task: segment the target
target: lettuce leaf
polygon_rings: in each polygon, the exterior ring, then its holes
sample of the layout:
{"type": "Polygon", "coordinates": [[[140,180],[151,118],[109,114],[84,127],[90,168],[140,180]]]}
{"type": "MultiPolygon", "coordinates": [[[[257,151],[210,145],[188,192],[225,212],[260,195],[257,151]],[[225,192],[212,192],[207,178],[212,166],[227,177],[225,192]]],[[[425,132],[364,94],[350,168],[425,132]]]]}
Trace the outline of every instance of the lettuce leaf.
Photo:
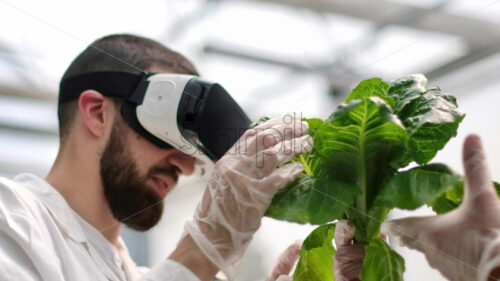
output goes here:
{"type": "Polygon", "coordinates": [[[335,249],[332,244],[335,230],[335,224],[326,224],[318,227],[304,240],[300,253],[300,257],[293,278],[294,281],[333,281],[333,256],[335,253],[335,249]]]}
{"type": "Polygon", "coordinates": [[[365,251],[366,255],[363,264],[364,266],[361,275],[361,280],[366,281],[398,281],[403,280],[403,274],[405,270],[404,261],[402,257],[390,248],[386,242],[380,238],[373,240],[365,247],[365,251]]]}
{"type": "MultiPolygon", "coordinates": [[[[406,131],[397,117],[393,114],[389,105],[378,97],[372,97],[361,100],[354,100],[338,108],[315,134],[315,149],[324,162],[322,166],[328,177],[357,186],[361,192],[356,198],[355,207],[358,213],[365,214],[370,208],[373,201],[382,185],[397,171],[395,165],[404,156],[407,137],[406,131]]],[[[355,222],[355,225],[366,225],[368,220],[366,216],[360,215],[350,219],[359,219],[363,222],[355,222]]],[[[360,234],[363,230],[357,227],[357,238],[367,243],[367,238],[360,234]]]]}
{"type": "Polygon", "coordinates": [[[440,164],[431,164],[420,166],[397,174],[384,186],[376,198],[377,204],[391,208],[397,207],[402,209],[413,210],[423,205],[431,202],[436,198],[448,190],[452,189],[461,181],[461,177],[449,169],[446,165],[440,164]]]}
{"type": "MultiPolygon", "coordinates": [[[[464,194],[464,183],[462,177],[461,180],[451,189],[441,195],[431,202],[430,201],[427,205],[433,209],[437,214],[441,214],[446,213],[455,209],[459,207],[462,201],[464,194]]],[[[496,182],[492,182],[499,196],[500,198],[500,184],[496,182]]]]}
{"type": "Polygon", "coordinates": [[[302,223],[322,224],[337,219],[341,219],[348,208],[354,205],[354,199],[360,192],[356,186],[326,178],[317,178],[309,176],[305,176],[286,188],[279,191],[275,196],[265,215],[271,217],[278,219],[302,223]]]}
{"type": "MultiPolygon", "coordinates": [[[[354,207],[354,200],[360,193],[359,188],[355,185],[340,181],[338,181],[326,176],[323,160],[317,153],[315,148],[309,153],[303,154],[297,157],[294,161],[301,161],[304,167],[304,174],[297,180],[279,191],[274,197],[270,206],[265,215],[277,219],[301,223],[323,224],[334,220],[343,218],[345,211],[350,207],[354,207]]],[[[321,119],[306,119],[309,125],[309,133],[314,136],[324,123],[321,119]]]]}
{"type": "Polygon", "coordinates": [[[402,121],[409,135],[408,144],[408,158],[402,162],[402,167],[413,161],[422,164],[429,162],[436,154],[439,150],[443,148],[450,138],[456,136],[459,123],[463,120],[464,114],[458,110],[456,99],[452,96],[443,92],[438,88],[426,89],[427,80],[422,74],[415,74],[391,82],[387,90],[387,94],[394,99],[394,111],[402,121]]]}
{"type": "Polygon", "coordinates": [[[362,81],[348,96],[345,101],[347,103],[353,100],[360,100],[364,98],[371,97],[378,97],[382,99],[393,107],[394,101],[392,97],[388,96],[386,92],[389,84],[385,82],[379,78],[373,78],[366,80],[362,81]]]}

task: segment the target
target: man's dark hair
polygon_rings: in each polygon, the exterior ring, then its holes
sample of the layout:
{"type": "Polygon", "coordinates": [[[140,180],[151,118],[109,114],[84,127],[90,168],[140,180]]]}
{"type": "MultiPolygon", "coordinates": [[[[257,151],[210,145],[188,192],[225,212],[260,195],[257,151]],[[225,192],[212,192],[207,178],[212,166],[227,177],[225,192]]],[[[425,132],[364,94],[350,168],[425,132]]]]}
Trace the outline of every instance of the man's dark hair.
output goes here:
{"type": "MultiPolygon", "coordinates": [[[[142,37],[125,34],[119,34],[115,35],[110,35],[97,40],[85,49],[70,65],[64,74],[62,79],[90,72],[101,71],[122,71],[134,73],[139,73],[142,71],[151,71],[152,68],[160,69],[164,72],[199,75],[192,63],[180,54],[170,49],[155,41],[142,37]]],[[[78,108],[78,101],[72,101],[58,105],[58,113],[60,137],[61,145],[69,134],[71,126],[78,108]]],[[[121,99],[114,98],[113,101],[118,108],[121,104],[121,99]]]]}

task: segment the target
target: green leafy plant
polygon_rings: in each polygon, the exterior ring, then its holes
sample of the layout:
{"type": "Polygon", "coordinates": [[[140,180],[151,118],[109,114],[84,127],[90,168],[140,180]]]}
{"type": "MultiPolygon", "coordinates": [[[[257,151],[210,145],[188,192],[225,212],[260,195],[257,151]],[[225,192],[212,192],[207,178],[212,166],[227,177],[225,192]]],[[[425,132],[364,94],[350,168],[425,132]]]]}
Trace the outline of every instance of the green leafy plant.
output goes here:
{"type": "Polygon", "coordinates": [[[437,88],[427,88],[427,78],[417,73],[388,83],[376,78],[363,81],[352,91],[345,101],[326,120],[316,119],[305,119],[309,125],[309,134],[314,138],[314,146],[311,152],[297,156],[293,161],[300,161],[304,166],[304,172],[297,180],[278,192],[266,214],[270,217],[293,222],[317,224],[321,225],[305,240],[294,276],[294,281],[322,281],[333,280],[332,271],[333,265],[332,256],[335,251],[332,242],[335,224],[330,222],[340,219],[347,219],[356,227],[355,242],[365,244],[366,257],[360,279],[364,281],[403,280],[404,260],[381,239],[379,228],[392,208],[412,210],[427,204],[439,213],[449,211],[458,206],[463,194],[463,179],[443,164],[427,164],[455,134],[465,115],[458,110],[455,98],[437,88]],[[417,164],[411,169],[405,168],[412,162],[417,164]]]}

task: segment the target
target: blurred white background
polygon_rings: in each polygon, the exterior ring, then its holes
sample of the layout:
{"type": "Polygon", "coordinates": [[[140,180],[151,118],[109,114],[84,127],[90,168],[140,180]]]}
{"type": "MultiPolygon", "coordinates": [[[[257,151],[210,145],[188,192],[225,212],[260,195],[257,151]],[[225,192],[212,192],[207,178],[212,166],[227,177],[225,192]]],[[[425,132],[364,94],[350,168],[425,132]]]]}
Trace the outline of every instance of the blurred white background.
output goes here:
{"type": "MultiPolygon", "coordinates": [[[[373,76],[389,80],[412,73],[424,73],[432,83],[457,96],[461,110],[467,114],[456,136],[434,160],[447,163],[461,173],[461,146],[466,134],[476,133],[482,136],[488,155],[494,179],[500,180],[500,129],[500,94],[500,15],[500,0],[427,0],[423,1],[353,0],[338,1],[304,0],[205,1],[199,0],[96,1],[28,0],[0,0],[0,101],[0,175],[9,177],[19,172],[30,172],[44,177],[54,159],[58,148],[56,104],[59,79],[73,58],[95,39],[113,33],[132,33],[155,39],[180,52],[192,60],[204,77],[222,84],[242,106],[253,119],[295,111],[300,112],[306,117],[327,117],[359,81],[373,76]]],[[[184,221],[190,217],[205,185],[204,179],[190,177],[181,179],[179,185],[166,199],[166,211],[160,224],[147,234],[125,230],[124,235],[134,259],[141,265],[153,265],[167,257],[181,234],[184,221]]],[[[265,218],[246,255],[238,280],[247,281],[262,280],[280,252],[297,239],[303,239],[314,227],[283,222],[265,218]]],[[[431,270],[421,254],[393,245],[406,258],[405,280],[444,280],[437,271],[431,270]]],[[[393,211],[391,217],[433,213],[425,208],[414,212],[393,211]]]]}

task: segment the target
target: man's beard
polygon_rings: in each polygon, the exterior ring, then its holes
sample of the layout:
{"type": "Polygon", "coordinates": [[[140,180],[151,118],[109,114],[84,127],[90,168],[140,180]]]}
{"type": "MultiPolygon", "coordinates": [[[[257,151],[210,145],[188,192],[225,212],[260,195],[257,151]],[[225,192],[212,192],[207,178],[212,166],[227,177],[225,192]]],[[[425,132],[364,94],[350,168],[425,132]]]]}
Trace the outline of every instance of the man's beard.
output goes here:
{"type": "Polygon", "coordinates": [[[147,181],[155,174],[165,174],[177,181],[177,167],[173,166],[169,168],[155,167],[151,168],[145,175],[141,175],[138,170],[135,162],[132,158],[129,148],[124,140],[126,136],[125,124],[122,120],[115,122],[108,142],[100,160],[100,172],[106,198],[108,202],[113,215],[116,219],[133,229],[140,231],[145,231],[157,224],[161,217],[163,212],[163,201],[161,197],[152,186],[147,185],[147,181]]]}

